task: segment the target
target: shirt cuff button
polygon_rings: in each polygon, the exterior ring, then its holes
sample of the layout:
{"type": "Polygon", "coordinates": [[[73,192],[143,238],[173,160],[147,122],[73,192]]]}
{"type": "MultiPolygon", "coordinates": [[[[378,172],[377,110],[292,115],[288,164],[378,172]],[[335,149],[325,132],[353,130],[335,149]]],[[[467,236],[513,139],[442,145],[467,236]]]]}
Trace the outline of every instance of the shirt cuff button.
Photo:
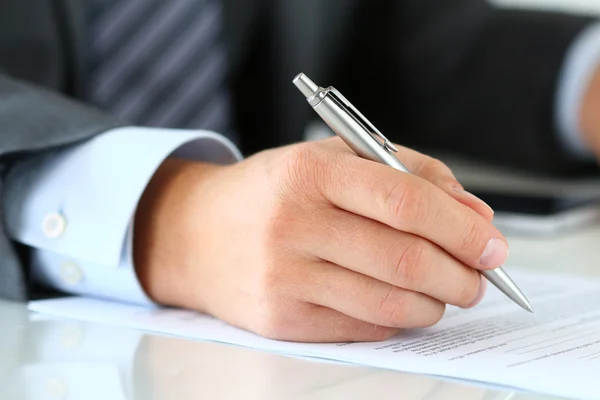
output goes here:
{"type": "Polygon", "coordinates": [[[60,269],[60,273],[62,280],[66,283],[70,285],[76,285],[80,283],[83,279],[83,272],[77,264],[73,262],[66,262],[61,265],[60,269]]]}
{"type": "Polygon", "coordinates": [[[45,237],[52,239],[56,239],[62,236],[66,229],[67,222],[65,218],[62,214],[56,213],[49,213],[44,219],[42,223],[42,230],[45,237]]]}

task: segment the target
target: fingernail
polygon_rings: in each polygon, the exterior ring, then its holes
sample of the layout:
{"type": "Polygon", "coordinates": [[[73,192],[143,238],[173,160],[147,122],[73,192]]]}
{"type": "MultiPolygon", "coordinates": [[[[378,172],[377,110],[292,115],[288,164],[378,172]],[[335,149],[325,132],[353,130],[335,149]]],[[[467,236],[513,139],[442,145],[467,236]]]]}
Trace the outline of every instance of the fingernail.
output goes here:
{"type": "Polygon", "coordinates": [[[492,238],[487,244],[479,260],[481,265],[486,268],[496,268],[504,264],[508,257],[509,252],[506,242],[502,240],[497,238],[492,238]]]}
{"type": "Polygon", "coordinates": [[[467,308],[471,308],[476,306],[481,303],[486,293],[487,289],[487,281],[482,275],[481,277],[481,281],[478,295],[474,301],[467,308]]]}
{"type": "Polygon", "coordinates": [[[455,186],[454,185],[453,190],[453,191],[462,196],[477,202],[485,206],[494,214],[494,210],[485,202],[478,197],[467,191],[459,187],[455,186]]]}

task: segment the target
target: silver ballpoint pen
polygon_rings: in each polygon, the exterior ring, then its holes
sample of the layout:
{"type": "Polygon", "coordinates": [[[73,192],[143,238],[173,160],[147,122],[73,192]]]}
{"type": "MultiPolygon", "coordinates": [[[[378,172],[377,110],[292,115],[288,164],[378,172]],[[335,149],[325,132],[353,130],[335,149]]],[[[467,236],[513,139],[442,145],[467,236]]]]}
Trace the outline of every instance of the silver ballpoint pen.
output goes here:
{"type": "MultiPolygon", "coordinates": [[[[330,128],[359,156],[372,161],[382,163],[401,171],[411,173],[396,156],[397,148],[380,132],[347,100],[333,87],[324,88],[317,85],[301,72],[294,78],[293,83],[307,99],[308,103],[330,128]]],[[[519,306],[528,311],[533,312],[533,308],[528,300],[518,287],[502,268],[497,268],[493,270],[481,271],[482,275],[519,306]]]]}

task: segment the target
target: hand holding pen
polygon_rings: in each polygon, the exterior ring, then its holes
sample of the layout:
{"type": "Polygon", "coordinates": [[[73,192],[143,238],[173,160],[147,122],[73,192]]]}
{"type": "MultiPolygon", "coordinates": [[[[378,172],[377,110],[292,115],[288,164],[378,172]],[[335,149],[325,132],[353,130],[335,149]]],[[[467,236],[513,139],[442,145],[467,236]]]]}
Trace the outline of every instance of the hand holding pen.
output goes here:
{"type": "MultiPolygon", "coordinates": [[[[427,327],[437,323],[444,314],[446,304],[467,308],[475,306],[485,293],[485,281],[479,271],[496,271],[507,259],[507,241],[492,224],[493,212],[483,202],[463,191],[449,169],[441,162],[409,149],[392,145],[372,127],[367,127],[368,136],[343,136],[353,147],[338,137],[292,145],[264,151],[232,165],[222,165],[174,159],[168,159],[151,180],[140,202],[134,227],[136,271],[144,288],[152,299],[162,304],[198,310],[263,336],[282,340],[314,342],[375,341],[388,338],[402,329],[427,327]],[[370,155],[377,155],[381,148],[393,167],[369,159],[370,155]],[[360,147],[362,139],[367,139],[364,155],[360,147]]],[[[327,104],[344,104],[340,94],[309,85],[305,87],[318,112],[327,104]]],[[[329,122],[336,118],[354,126],[371,125],[348,106],[346,111],[326,116],[329,122]]]]}
{"type": "MultiPolygon", "coordinates": [[[[307,97],[307,101],[328,126],[360,157],[387,165],[395,169],[406,173],[410,173],[409,169],[395,156],[399,150],[338,91],[333,86],[326,89],[318,86],[305,75],[301,73],[294,79],[294,83],[303,94],[307,97]]],[[[527,311],[533,312],[533,308],[528,300],[518,287],[501,267],[493,270],[483,270],[482,274],[510,299],[527,311]]]]}

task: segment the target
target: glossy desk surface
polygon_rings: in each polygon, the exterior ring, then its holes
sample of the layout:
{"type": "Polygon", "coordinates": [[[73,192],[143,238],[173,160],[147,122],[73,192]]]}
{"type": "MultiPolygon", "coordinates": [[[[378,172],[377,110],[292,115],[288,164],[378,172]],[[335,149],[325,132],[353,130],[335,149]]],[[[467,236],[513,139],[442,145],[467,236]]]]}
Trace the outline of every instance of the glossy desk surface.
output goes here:
{"type": "MultiPolygon", "coordinates": [[[[52,319],[29,313],[23,305],[0,302],[0,399],[198,399],[344,399],[363,398],[415,400],[419,399],[502,400],[550,399],[546,396],[486,388],[429,377],[363,367],[304,360],[220,344],[186,340],[96,324],[52,319]]],[[[551,238],[510,238],[511,252],[510,265],[522,265],[538,271],[556,271],[600,276],[597,256],[600,252],[600,227],[551,238]]]]}

